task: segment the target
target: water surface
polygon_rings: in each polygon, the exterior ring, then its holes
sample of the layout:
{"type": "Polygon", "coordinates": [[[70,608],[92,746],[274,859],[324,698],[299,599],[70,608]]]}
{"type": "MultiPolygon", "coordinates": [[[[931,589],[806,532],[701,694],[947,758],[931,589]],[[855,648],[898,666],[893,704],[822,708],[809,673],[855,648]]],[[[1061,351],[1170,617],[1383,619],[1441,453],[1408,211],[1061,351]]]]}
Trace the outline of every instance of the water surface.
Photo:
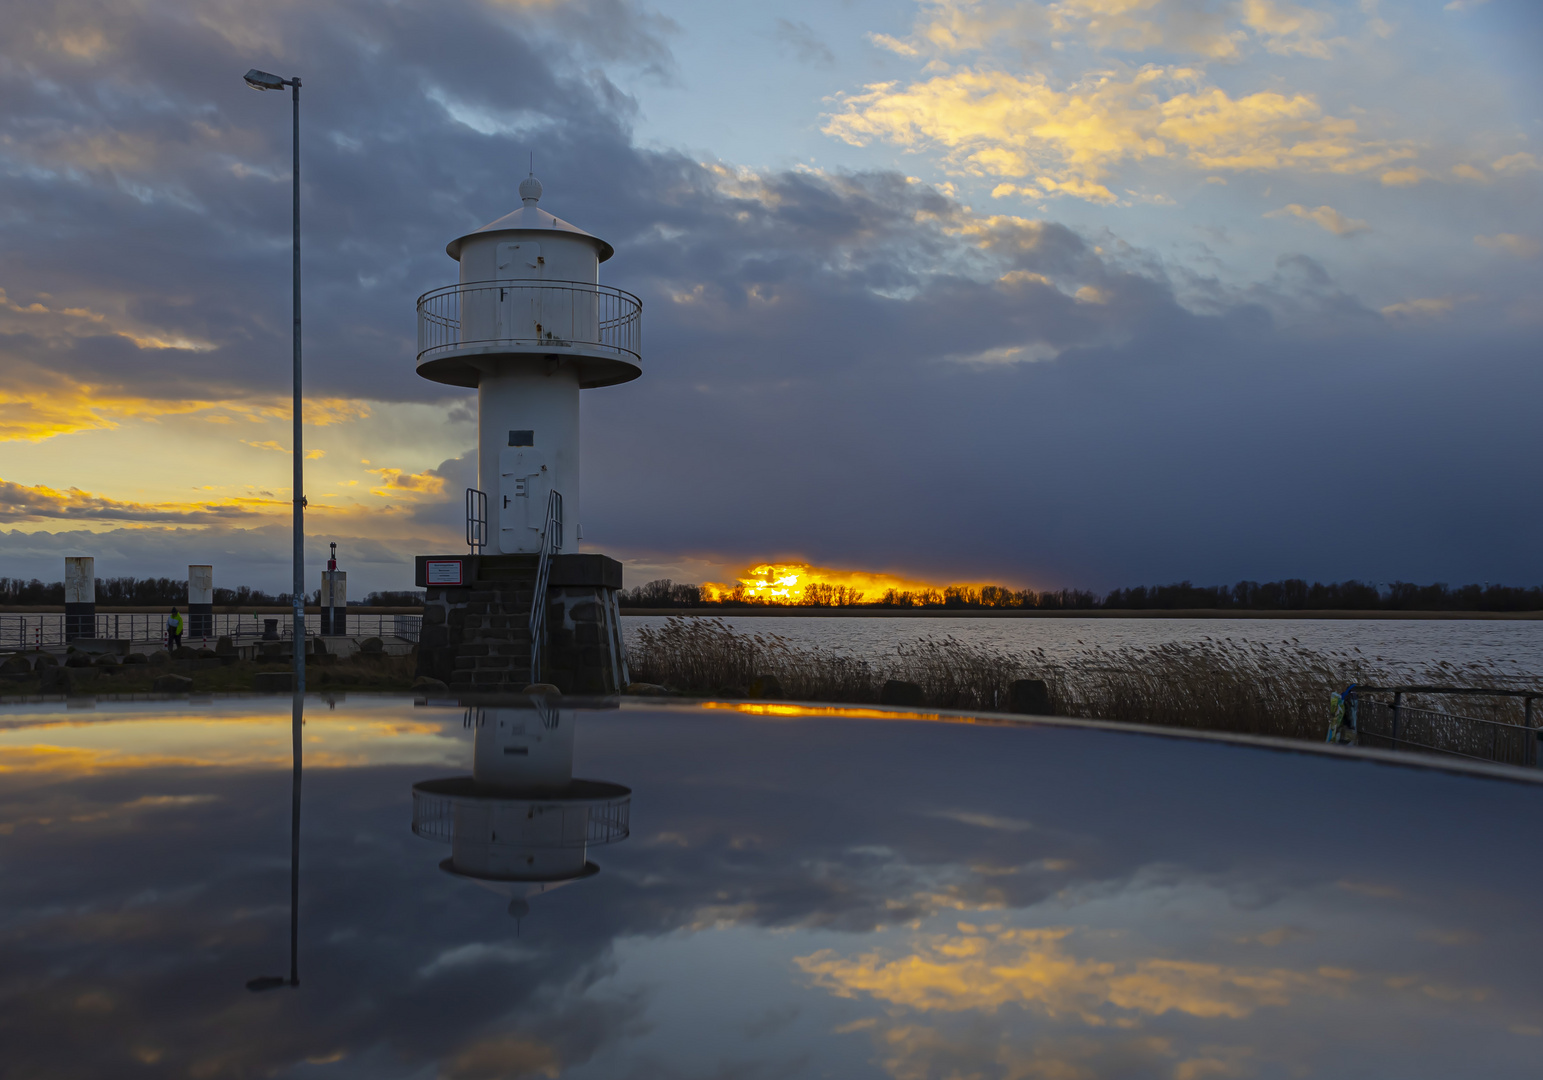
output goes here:
{"type": "Polygon", "coordinates": [[[306,705],[297,986],[251,993],[249,978],[288,971],[291,711],[287,700],[8,707],[0,724],[0,1077],[893,1077],[897,1080],[1042,1077],[1535,1077],[1543,1040],[1536,841],[1543,787],[1362,760],[1050,725],[946,722],[739,705],[490,711],[480,729],[461,707],[379,698],[306,705]],[[577,776],[631,787],[630,836],[583,853],[599,872],[567,882],[481,881],[442,870],[453,849],[412,834],[414,783],[472,773],[478,769],[559,768],[568,753],[577,776]]]}

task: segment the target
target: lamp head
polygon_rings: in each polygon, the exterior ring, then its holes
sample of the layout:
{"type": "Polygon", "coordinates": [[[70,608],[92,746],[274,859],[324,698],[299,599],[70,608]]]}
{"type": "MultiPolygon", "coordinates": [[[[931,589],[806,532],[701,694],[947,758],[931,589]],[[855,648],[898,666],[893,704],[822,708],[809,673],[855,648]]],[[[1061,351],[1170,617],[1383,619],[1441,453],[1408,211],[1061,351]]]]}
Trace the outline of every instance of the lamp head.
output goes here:
{"type": "Polygon", "coordinates": [[[248,86],[256,90],[280,90],[286,85],[285,80],[275,75],[256,69],[251,69],[245,74],[244,79],[248,86]]]}

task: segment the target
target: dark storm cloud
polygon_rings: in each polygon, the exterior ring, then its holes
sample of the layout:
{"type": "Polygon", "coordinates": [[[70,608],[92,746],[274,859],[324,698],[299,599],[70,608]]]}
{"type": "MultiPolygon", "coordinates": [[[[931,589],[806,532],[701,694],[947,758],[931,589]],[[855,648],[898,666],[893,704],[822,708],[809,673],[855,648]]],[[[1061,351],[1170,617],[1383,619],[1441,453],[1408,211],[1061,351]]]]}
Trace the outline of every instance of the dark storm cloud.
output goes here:
{"type": "MultiPolygon", "coordinates": [[[[1151,579],[1303,576],[1533,580],[1537,513],[1515,497],[1542,479],[1526,404],[1542,389],[1535,328],[1509,327],[1488,309],[1439,328],[1391,322],[1344,291],[1311,259],[1287,255],[1271,279],[1242,289],[1175,269],[1111,236],[1084,236],[1057,224],[987,217],[897,173],[753,175],[633,143],[634,103],[600,72],[621,62],[669,78],[668,24],[618,2],[559,6],[338,2],[297,7],[76,4],[12,6],[4,86],[5,291],[11,308],[85,309],[103,318],[45,332],[17,311],[0,312],[0,354],[16,374],[39,368],[154,399],[282,393],[288,382],[288,101],[247,91],[238,77],[249,65],[303,75],[308,394],[411,401],[440,392],[414,375],[413,297],[455,277],[443,243],[508,211],[531,149],[552,210],[617,245],[604,278],[645,298],[646,374],[638,384],[586,394],[586,539],[629,556],[798,557],[929,575],[1101,586],[1151,579]],[[209,351],[137,348],[123,333],[208,343],[209,351]]],[[[464,458],[442,502],[412,512],[456,521],[464,458]]]]}

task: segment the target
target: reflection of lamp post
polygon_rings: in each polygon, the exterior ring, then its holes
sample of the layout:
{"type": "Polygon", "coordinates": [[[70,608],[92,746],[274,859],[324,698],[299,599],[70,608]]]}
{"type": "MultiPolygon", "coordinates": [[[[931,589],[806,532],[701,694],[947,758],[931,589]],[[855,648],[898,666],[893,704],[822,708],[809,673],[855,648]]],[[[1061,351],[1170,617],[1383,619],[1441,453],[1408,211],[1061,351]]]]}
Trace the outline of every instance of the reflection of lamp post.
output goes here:
{"type": "Polygon", "coordinates": [[[292,284],[293,342],[292,464],[293,468],[293,644],[294,692],[304,693],[305,664],[304,659],[304,535],[303,512],[306,504],[303,488],[301,357],[299,93],[302,81],[297,77],[289,80],[252,68],[243,78],[255,90],[280,90],[287,85],[292,88],[293,116],[292,212],[293,246],[292,284]]]}
{"type": "Polygon", "coordinates": [[[446,872],[475,881],[511,898],[509,913],[517,918],[529,911],[526,897],[598,872],[598,867],[586,858],[588,846],[616,842],[629,835],[631,790],[621,784],[572,778],[575,712],[562,713],[555,705],[536,700],[522,708],[472,708],[466,722],[476,725],[473,775],[425,781],[413,785],[413,830],[417,835],[451,844],[452,854],[439,865],[446,872]]]}
{"type": "Polygon", "coordinates": [[[292,740],[293,765],[292,786],[290,932],[290,973],[288,979],[282,976],[262,976],[251,979],[245,984],[248,990],[257,992],[285,986],[298,987],[298,910],[299,888],[299,850],[301,795],[301,731],[303,723],[303,698],[299,693],[293,697],[292,740]]]}

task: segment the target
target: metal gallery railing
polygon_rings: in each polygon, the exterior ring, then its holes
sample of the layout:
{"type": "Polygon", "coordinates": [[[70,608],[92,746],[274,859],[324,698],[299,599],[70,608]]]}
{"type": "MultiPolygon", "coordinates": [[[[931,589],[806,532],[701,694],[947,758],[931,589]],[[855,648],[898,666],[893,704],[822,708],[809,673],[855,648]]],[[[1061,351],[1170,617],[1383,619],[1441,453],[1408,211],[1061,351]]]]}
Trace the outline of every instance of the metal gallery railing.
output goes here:
{"type": "MultiPolygon", "coordinates": [[[[182,641],[185,646],[212,645],[224,635],[239,640],[289,640],[292,636],[292,617],[287,614],[246,614],[214,613],[206,627],[184,613],[185,625],[182,641]]],[[[65,646],[73,639],[66,634],[66,616],[61,613],[0,613],[0,650],[35,649],[65,646]]],[[[166,643],[166,613],[135,612],[131,613],[99,613],[94,616],[94,637],[155,646],[166,643]]],[[[341,632],[336,636],[396,638],[416,642],[421,634],[421,615],[366,613],[338,609],[341,632]]],[[[321,614],[305,615],[306,635],[319,637],[322,627],[321,614]]]]}
{"type": "Polygon", "coordinates": [[[418,299],[418,361],[467,347],[508,345],[517,348],[558,350],[577,347],[610,352],[641,362],[641,300],[632,294],[613,287],[589,283],[561,281],[492,281],[456,284],[427,292],[418,299]]]}
{"type": "Polygon", "coordinates": [[[475,833],[487,832],[486,821],[500,802],[528,804],[528,819],[542,818],[539,834],[522,836],[514,843],[521,847],[541,849],[581,848],[612,843],[626,838],[630,832],[630,793],[607,799],[565,801],[539,798],[522,799],[513,793],[501,800],[496,797],[470,797],[424,789],[424,784],[413,788],[412,831],[419,837],[453,844],[458,830],[470,825],[475,833]]]}
{"type": "Polygon", "coordinates": [[[1543,690],[1420,686],[1398,687],[1357,687],[1355,694],[1355,736],[1357,745],[1374,748],[1432,753],[1524,767],[1540,766],[1540,735],[1535,702],[1543,696],[1543,690]],[[1427,701],[1486,699],[1517,699],[1522,707],[1519,722],[1471,716],[1432,707],[1427,701]],[[1406,695],[1418,695],[1421,705],[1406,704],[1406,695]]]}

